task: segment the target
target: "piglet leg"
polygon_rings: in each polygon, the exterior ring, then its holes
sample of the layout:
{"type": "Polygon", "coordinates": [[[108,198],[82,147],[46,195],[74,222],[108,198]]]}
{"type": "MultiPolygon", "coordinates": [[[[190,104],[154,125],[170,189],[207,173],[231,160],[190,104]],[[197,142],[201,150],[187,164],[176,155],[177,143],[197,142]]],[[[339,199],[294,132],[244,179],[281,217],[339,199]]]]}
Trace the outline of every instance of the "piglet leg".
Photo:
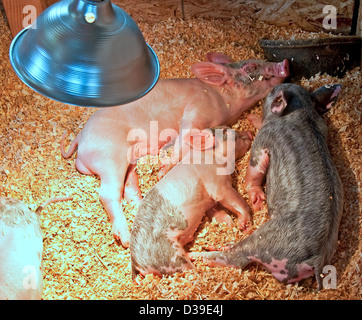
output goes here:
{"type": "Polygon", "coordinates": [[[269,152],[266,148],[260,151],[260,156],[254,158],[252,153],[252,158],[249,163],[245,179],[246,189],[249,193],[249,198],[252,204],[253,211],[258,211],[261,207],[263,202],[266,198],[261,186],[263,184],[267,169],[269,165],[269,152]],[[256,158],[256,162],[254,159],[256,158]]]}
{"type": "Polygon", "coordinates": [[[135,170],[136,169],[136,165],[130,165],[127,172],[125,182],[124,192],[124,196],[128,202],[132,201],[137,204],[142,200],[142,196],[141,191],[139,187],[139,179],[138,175],[135,170]]]}
{"type": "Polygon", "coordinates": [[[224,189],[222,194],[222,198],[217,201],[222,205],[231,212],[237,216],[238,222],[238,226],[240,229],[244,229],[248,230],[250,226],[250,209],[245,201],[237,191],[230,186],[230,187],[224,189]]]}
{"type": "Polygon", "coordinates": [[[100,175],[101,181],[101,186],[99,191],[99,195],[102,203],[104,207],[108,214],[112,224],[112,232],[116,240],[121,242],[124,247],[129,247],[130,235],[128,228],[126,219],[123,212],[122,205],[122,198],[124,191],[124,184],[127,167],[117,168],[113,168],[109,165],[107,168],[107,174],[100,175]]]}

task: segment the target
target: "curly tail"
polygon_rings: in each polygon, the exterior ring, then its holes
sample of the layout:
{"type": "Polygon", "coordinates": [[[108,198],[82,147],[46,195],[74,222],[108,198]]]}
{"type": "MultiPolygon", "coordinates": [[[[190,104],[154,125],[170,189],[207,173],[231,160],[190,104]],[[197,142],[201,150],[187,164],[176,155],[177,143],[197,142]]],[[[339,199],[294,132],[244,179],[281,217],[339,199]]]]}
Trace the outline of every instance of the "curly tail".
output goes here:
{"type": "Polygon", "coordinates": [[[73,198],[73,196],[67,196],[63,197],[56,197],[49,199],[40,205],[39,206],[36,210],[35,212],[38,214],[40,214],[43,208],[49,204],[54,202],[63,201],[72,200],[73,198]]]}
{"type": "Polygon", "coordinates": [[[74,139],[70,146],[68,151],[66,152],[64,148],[64,141],[67,134],[67,130],[65,130],[62,136],[60,144],[60,150],[63,157],[63,158],[67,159],[71,157],[76,150],[78,145],[78,136],[74,139]]]}

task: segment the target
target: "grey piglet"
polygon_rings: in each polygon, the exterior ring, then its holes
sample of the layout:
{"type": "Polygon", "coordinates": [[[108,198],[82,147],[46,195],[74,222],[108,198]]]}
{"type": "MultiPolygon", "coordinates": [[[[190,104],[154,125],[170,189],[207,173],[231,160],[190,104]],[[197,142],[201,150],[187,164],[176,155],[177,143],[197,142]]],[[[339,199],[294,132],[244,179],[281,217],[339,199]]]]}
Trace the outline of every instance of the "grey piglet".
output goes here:
{"type": "Polygon", "coordinates": [[[341,181],[327,147],[327,127],[320,114],[328,110],[336,100],[341,89],[340,85],[326,85],[311,93],[294,84],[283,84],[275,87],[267,97],[263,111],[263,124],[252,145],[250,161],[245,181],[254,212],[259,209],[266,198],[270,219],[252,234],[224,252],[213,252],[193,253],[192,258],[202,257],[211,265],[226,266],[243,268],[253,261],[261,263],[281,282],[292,283],[315,275],[319,291],[322,287],[321,274],[324,265],[330,263],[337,244],[338,230],[343,208],[343,193],[341,181]],[[261,188],[266,178],[266,196],[261,188]]]}

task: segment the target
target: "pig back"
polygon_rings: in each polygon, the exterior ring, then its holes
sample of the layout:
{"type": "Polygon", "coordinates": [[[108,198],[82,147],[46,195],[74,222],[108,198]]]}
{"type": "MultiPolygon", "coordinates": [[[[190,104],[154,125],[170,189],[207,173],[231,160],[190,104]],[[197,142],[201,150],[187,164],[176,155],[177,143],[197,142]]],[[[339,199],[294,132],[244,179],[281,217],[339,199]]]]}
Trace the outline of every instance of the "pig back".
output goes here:
{"type": "Polygon", "coordinates": [[[326,261],[332,257],[337,239],[338,227],[342,212],[343,194],[341,181],[329,152],[326,140],[326,126],[321,117],[310,117],[302,110],[297,110],[291,116],[273,118],[262,127],[254,142],[256,148],[269,149],[269,165],[266,178],[266,191],[268,210],[272,217],[283,216],[284,222],[288,221],[284,227],[292,229],[295,234],[300,234],[306,242],[313,242],[326,248],[326,261]]]}
{"type": "Polygon", "coordinates": [[[38,215],[28,209],[25,204],[15,199],[7,198],[0,198],[0,299],[41,299],[42,295],[42,259],[43,245],[39,219],[38,215]]]}

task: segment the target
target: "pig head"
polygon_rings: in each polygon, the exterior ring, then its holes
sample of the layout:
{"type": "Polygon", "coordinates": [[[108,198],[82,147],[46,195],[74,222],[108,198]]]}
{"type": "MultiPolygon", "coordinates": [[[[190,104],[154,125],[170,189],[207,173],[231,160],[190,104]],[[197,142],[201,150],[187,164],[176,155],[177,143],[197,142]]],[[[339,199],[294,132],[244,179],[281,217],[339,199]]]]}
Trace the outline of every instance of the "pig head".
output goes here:
{"type": "Polygon", "coordinates": [[[222,125],[229,125],[236,121],[244,111],[266,96],[276,83],[281,83],[288,75],[288,62],[270,63],[263,61],[251,61],[235,62],[228,56],[217,53],[209,53],[206,61],[196,63],[191,67],[197,78],[183,79],[164,79],[159,81],[151,92],[138,100],[122,106],[100,109],[92,115],[70,146],[68,151],[64,151],[64,134],[61,143],[61,152],[64,158],[69,158],[78,149],[76,168],[83,174],[96,174],[101,178],[100,198],[111,220],[113,234],[116,240],[120,240],[125,247],[129,247],[129,232],[122,208],[122,197],[138,202],[142,198],[138,185],[138,178],[135,169],[137,159],[149,153],[157,154],[162,147],[174,145],[174,154],[161,168],[159,178],[163,176],[180,160],[183,130],[212,128],[222,125]]]}
{"type": "Polygon", "coordinates": [[[287,59],[279,63],[269,62],[261,60],[247,60],[236,62],[227,56],[219,53],[208,53],[207,58],[208,62],[200,62],[195,64],[191,67],[191,71],[202,81],[214,86],[228,85],[230,89],[235,91],[239,98],[243,99],[245,105],[247,100],[252,105],[264,98],[269,91],[276,85],[284,82],[285,78],[289,76],[289,64],[287,59]]]}

